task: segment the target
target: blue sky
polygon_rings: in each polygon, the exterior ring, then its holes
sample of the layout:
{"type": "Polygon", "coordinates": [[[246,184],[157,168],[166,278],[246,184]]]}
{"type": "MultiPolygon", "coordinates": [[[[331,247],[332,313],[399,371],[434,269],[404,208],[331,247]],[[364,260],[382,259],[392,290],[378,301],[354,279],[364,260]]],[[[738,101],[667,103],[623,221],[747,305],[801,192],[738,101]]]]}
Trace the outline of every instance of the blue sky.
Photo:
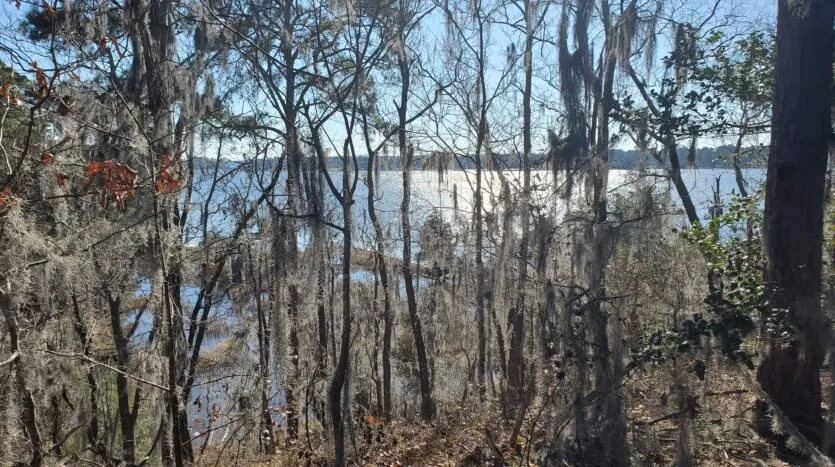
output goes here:
{"type": "MultiPolygon", "coordinates": [[[[772,0],[721,1],[714,20],[719,20],[730,14],[736,15],[730,23],[730,28],[748,29],[753,22],[760,26],[772,24],[776,15],[776,2],[772,0]]],[[[520,121],[521,96],[512,88],[507,88],[496,101],[496,121],[491,123],[496,139],[515,141],[508,148],[520,145],[515,134],[520,121]]],[[[494,90],[505,63],[505,52],[512,40],[517,43],[517,50],[521,51],[521,36],[516,33],[507,33],[508,29],[493,25],[491,29],[491,66],[487,73],[488,93],[494,90]]],[[[543,63],[542,76],[535,78],[534,85],[538,100],[547,107],[558,100],[558,92],[553,83],[553,67],[556,51],[552,45],[542,45],[536,51],[534,61],[543,63]]],[[[440,54],[445,34],[442,15],[429,15],[422,26],[424,54],[434,60],[433,67],[444,67],[443,58],[440,54]]],[[[15,44],[15,27],[27,6],[17,9],[13,0],[0,1],[0,40],[6,44],[15,44]]],[[[713,8],[713,3],[696,0],[667,1],[664,14],[682,18],[704,17],[713,8]]],[[[535,142],[535,149],[544,149],[544,128],[560,125],[553,112],[538,113],[539,106],[534,104],[534,118],[538,120],[539,128],[535,142]]],[[[545,25],[546,35],[555,36],[560,4],[552,4],[550,15],[545,25]]],[[[325,127],[328,134],[335,140],[338,151],[345,136],[341,123],[336,122],[325,127]]],[[[663,56],[669,49],[671,31],[663,31],[659,34],[657,58],[663,56]]],[[[393,114],[390,104],[393,94],[390,90],[383,92],[387,115],[393,114]]],[[[590,34],[594,48],[599,49],[599,31],[592,29],[590,34]]],[[[425,121],[415,125],[416,131],[435,127],[425,121]]],[[[701,146],[714,146],[728,141],[702,141],[701,146]]],[[[516,79],[520,78],[522,64],[520,60],[515,69],[516,79]]],[[[0,48],[0,60],[8,61],[8,55],[0,48]]],[[[360,147],[364,153],[364,144],[358,141],[360,147]]],[[[631,144],[625,143],[623,147],[628,148],[631,144]]],[[[26,43],[18,43],[21,48],[26,43]]]]}

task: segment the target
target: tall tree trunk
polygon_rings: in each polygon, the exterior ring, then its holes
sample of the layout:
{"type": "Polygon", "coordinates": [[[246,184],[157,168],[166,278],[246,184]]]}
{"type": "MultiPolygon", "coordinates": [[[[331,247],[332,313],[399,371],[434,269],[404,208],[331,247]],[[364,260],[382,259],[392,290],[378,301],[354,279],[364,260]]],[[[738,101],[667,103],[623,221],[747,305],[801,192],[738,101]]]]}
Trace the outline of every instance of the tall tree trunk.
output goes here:
{"type": "MultiPolygon", "coordinates": [[[[315,210],[317,217],[313,230],[313,251],[316,258],[317,278],[316,294],[317,336],[317,364],[313,379],[325,381],[329,365],[328,353],[329,343],[329,323],[328,316],[330,316],[330,331],[332,336],[333,320],[332,293],[329,299],[326,287],[331,291],[334,285],[332,277],[329,277],[330,263],[331,259],[326,245],[327,241],[323,219],[322,206],[324,202],[324,188],[322,182],[322,175],[317,164],[314,181],[315,193],[312,199],[316,205],[315,210]],[[328,314],[327,307],[330,311],[328,314]]],[[[321,399],[316,391],[314,406],[314,412],[322,423],[323,429],[328,425],[326,403],[321,399]]],[[[330,345],[335,345],[332,339],[330,345]]]]}
{"type": "Polygon", "coordinates": [[[392,330],[393,325],[391,305],[391,294],[389,286],[388,268],[385,259],[385,251],[384,236],[381,223],[378,217],[376,209],[376,193],[375,166],[380,162],[376,160],[379,156],[376,151],[369,151],[369,157],[367,171],[368,194],[367,198],[368,208],[368,214],[374,228],[376,263],[379,274],[380,283],[383,293],[383,310],[382,367],[383,416],[386,421],[391,420],[391,352],[392,330]]]}
{"type": "Polygon", "coordinates": [[[119,297],[111,297],[109,291],[106,298],[108,302],[110,321],[116,353],[116,367],[120,371],[116,373],[117,403],[122,439],[122,460],[129,466],[135,465],[135,440],[134,419],[130,407],[130,399],[126,374],[130,371],[128,364],[129,355],[127,346],[128,342],[123,333],[121,315],[121,301],[119,297]]]}
{"type": "MultiPolygon", "coordinates": [[[[89,399],[90,403],[90,418],[87,429],[87,439],[94,452],[101,456],[105,455],[105,448],[99,439],[98,396],[99,389],[93,368],[91,367],[87,369],[87,382],[89,387],[90,393],[89,399]]],[[[75,332],[83,346],[83,355],[88,358],[92,358],[92,344],[87,327],[82,319],[81,312],[77,297],[74,292],[71,297],[73,310],[73,325],[75,332]]]]}
{"type": "Polygon", "coordinates": [[[420,318],[418,314],[415,287],[412,268],[411,237],[411,229],[409,208],[411,195],[411,166],[413,154],[413,149],[408,144],[406,135],[407,115],[407,107],[410,89],[410,65],[407,58],[401,55],[398,60],[401,82],[401,94],[398,109],[399,120],[398,137],[399,152],[402,168],[403,194],[400,210],[403,240],[403,252],[402,267],[404,282],[407,298],[407,306],[414,339],[418,362],[419,381],[421,397],[421,417],[427,421],[434,416],[434,404],[432,400],[428,363],[420,318]]]}
{"type": "Polygon", "coordinates": [[[521,401],[524,385],[524,345],[525,339],[526,291],[530,220],[531,162],[532,143],[531,138],[531,120],[533,39],[534,35],[535,0],[525,0],[525,17],[526,33],[524,55],[523,123],[523,152],[522,156],[523,174],[523,182],[521,204],[519,209],[521,237],[517,262],[518,274],[515,312],[510,323],[510,348],[508,358],[508,380],[514,400],[521,401]]]}
{"type": "Polygon", "coordinates": [[[301,170],[302,160],[297,125],[295,49],[293,41],[295,1],[289,0],[282,3],[281,11],[282,31],[280,48],[283,56],[283,72],[285,79],[282,114],[285,132],[285,149],[287,157],[286,208],[289,217],[283,218],[282,222],[286,225],[284,255],[273,259],[283,264],[285,279],[287,283],[288,303],[289,346],[290,370],[284,385],[286,398],[287,420],[287,442],[291,444],[297,442],[299,433],[298,402],[299,364],[298,313],[299,299],[296,275],[288,273],[297,265],[299,248],[298,244],[299,222],[295,219],[299,216],[302,200],[301,170]]]}
{"type": "Polygon", "coordinates": [[[21,420],[25,435],[29,441],[31,452],[29,467],[40,467],[43,462],[43,449],[41,436],[38,427],[35,401],[26,383],[26,376],[22,367],[19,342],[20,334],[16,312],[12,308],[12,304],[10,296],[11,290],[11,285],[8,279],[0,275],[0,312],[4,317],[9,338],[9,346],[11,353],[11,369],[14,381],[14,388],[20,397],[21,405],[21,420]]]}
{"type": "MultiPolygon", "coordinates": [[[[342,322],[340,350],[329,391],[329,399],[331,418],[333,425],[335,457],[335,466],[340,467],[346,465],[345,446],[345,423],[343,419],[342,393],[345,386],[348,374],[350,358],[351,320],[351,264],[352,242],[352,215],[353,193],[350,187],[349,160],[356,155],[350,154],[347,141],[343,155],[342,182],[342,193],[339,197],[342,207],[343,220],[342,297],[342,322]]],[[[323,164],[322,170],[327,170],[323,164]]]]}
{"type": "Polygon", "coordinates": [[[602,462],[612,466],[629,464],[628,459],[624,399],[620,388],[622,381],[615,379],[616,375],[622,378],[622,362],[613,362],[613,357],[622,358],[622,355],[613,355],[608,335],[608,307],[605,284],[607,267],[613,240],[612,228],[609,224],[607,199],[609,163],[608,155],[610,140],[609,130],[611,110],[613,101],[613,85],[617,59],[614,42],[614,31],[611,24],[610,12],[607,0],[603,0],[601,12],[607,36],[604,51],[604,65],[597,98],[597,132],[592,165],[593,205],[594,220],[589,286],[591,301],[589,312],[589,322],[593,346],[592,359],[594,364],[595,392],[601,398],[592,411],[596,421],[601,427],[598,440],[602,462]]]}
{"type": "Polygon", "coordinates": [[[272,417],[269,401],[269,383],[270,329],[262,299],[262,293],[263,281],[260,261],[256,263],[251,252],[251,248],[247,247],[249,266],[249,276],[252,283],[252,293],[255,299],[258,324],[258,339],[259,371],[261,399],[261,416],[262,432],[258,435],[267,442],[266,454],[275,454],[275,442],[272,417]]]}
{"type": "Polygon", "coordinates": [[[288,314],[290,329],[289,333],[290,367],[290,373],[287,377],[286,392],[287,434],[287,441],[289,445],[298,441],[299,431],[298,402],[297,400],[298,390],[298,386],[300,378],[299,359],[299,350],[300,350],[298,322],[300,299],[298,289],[295,284],[288,285],[288,314]]]}
{"type": "Polygon", "coordinates": [[[833,15],[834,4],[829,0],[811,0],[801,1],[779,0],[778,7],[777,44],[774,102],[772,114],[772,138],[767,175],[764,226],[768,264],[766,275],[771,306],[788,310],[791,323],[798,331],[795,342],[787,348],[772,348],[758,369],[757,380],[783,413],[811,443],[821,444],[824,427],[821,404],[820,368],[825,356],[828,325],[821,310],[822,235],[824,190],[829,138],[831,133],[830,96],[832,79],[833,15]]]}
{"type": "MultiPolygon", "coordinates": [[[[176,41],[173,14],[176,8],[171,0],[149,0],[146,11],[141,0],[131,7],[134,13],[147,11],[147,18],[137,15],[133,26],[139,28],[146,76],[144,82],[147,94],[147,109],[150,115],[150,131],[148,135],[151,143],[148,161],[152,171],[156,171],[166,158],[173,160],[179,152],[177,133],[174,128],[174,108],[182,94],[175,88],[174,67],[176,60],[176,41]]],[[[185,350],[180,343],[183,339],[181,311],[177,306],[181,298],[173,296],[178,286],[176,278],[169,275],[177,267],[172,267],[172,251],[179,251],[179,245],[172,244],[163,233],[170,229],[169,216],[175,203],[174,197],[153,193],[154,229],[153,247],[151,251],[154,268],[153,277],[161,283],[151,287],[161,292],[162,313],[166,330],[163,352],[167,361],[168,413],[171,418],[172,452],[177,467],[193,460],[193,453],[188,429],[187,412],[181,405],[177,382],[181,379],[181,363],[185,362],[185,350]]],[[[181,106],[180,112],[187,115],[189,111],[181,106]]]]}
{"type": "MultiPolygon", "coordinates": [[[[475,238],[476,288],[476,318],[478,329],[478,355],[477,368],[480,401],[484,400],[486,393],[486,375],[488,370],[487,349],[488,332],[486,319],[485,300],[486,288],[484,259],[483,261],[484,234],[483,230],[482,163],[481,158],[487,137],[487,108],[485,100],[486,84],[485,69],[487,60],[485,51],[486,47],[484,24],[479,22],[478,75],[478,85],[480,89],[480,99],[477,118],[477,129],[475,155],[476,185],[473,201],[475,238]]],[[[476,8],[480,10],[480,3],[476,8]]]]}

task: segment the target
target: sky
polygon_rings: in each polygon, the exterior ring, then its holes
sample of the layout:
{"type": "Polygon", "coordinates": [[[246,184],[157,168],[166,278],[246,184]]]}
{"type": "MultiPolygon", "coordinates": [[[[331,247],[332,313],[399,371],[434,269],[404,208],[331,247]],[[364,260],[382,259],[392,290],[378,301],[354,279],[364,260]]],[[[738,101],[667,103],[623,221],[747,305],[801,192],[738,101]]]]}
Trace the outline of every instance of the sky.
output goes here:
{"type": "MultiPolygon", "coordinates": [[[[534,60],[549,64],[538,72],[534,82],[535,91],[534,118],[538,119],[539,129],[534,142],[535,150],[543,150],[546,145],[544,127],[560,126],[551,107],[559,99],[552,65],[555,61],[556,50],[553,45],[543,44],[536,50],[534,60]],[[547,108],[549,112],[537,112],[547,108]]],[[[723,0],[717,9],[716,18],[721,18],[728,14],[735,14],[730,26],[745,30],[752,23],[763,25],[773,24],[776,13],[776,2],[772,0],[723,0]]],[[[496,103],[497,120],[491,124],[497,140],[514,141],[506,147],[511,148],[520,146],[518,127],[520,121],[521,95],[511,87],[503,90],[496,103]]],[[[503,33],[501,26],[493,25],[490,33],[492,66],[487,72],[488,94],[493,91],[504,66],[506,51],[512,40],[519,44],[521,39],[518,34],[511,37],[503,33]]],[[[444,66],[441,48],[445,30],[441,15],[434,15],[426,18],[421,26],[425,37],[422,41],[426,54],[435,59],[433,66],[440,67],[444,66]]],[[[28,6],[24,5],[19,11],[16,7],[14,0],[0,0],[0,43],[23,47],[23,43],[15,43],[15,27],[28,6]]],[[[704,17],[714,5],[703,0],[673,0],[666,3],[664,13],[678,18],[704,17]]],[[[345,137],[345,130],[339,121],[324,128],[335,142],[333,152],[340,152],[340,143],[345,137]]],[[[560,3],[550,5],[551,13],[544,26],[545,34],[553,39],[558,27],[557,21],[560,3]]],[[[659,49],[656,56],[660,57],[670,50],[670,31],[664,31],[659,36],[659,49]]],[[[590,35],[593,48],[600,49],[600,31],[591,30],[590,35]]],[[[700,141],[700,146],[714,146],[730,143],[720,139],[700,141]]],[[[436,128],[427,121],[415,125],[416,132],[436,128]]],[[[617,146],[622,149],[631,149],[632,144],[625,139],[617,146]]],[[[8,62],[8,55],[0,47],[0,60],[8,62]]],[[[516,64],[517,84],[521,73],[521,60],[516,64]]],[[[204,151],[213,154],[213,148],[210,144],[204,151]]],[[[386,93],[384,102],[390,102],[391,96],[386,93]]],[[[392,116],[393,110],[388,104],[388,114],[392,116]]],[[[451,113],[445,116],[449,122],[451,113]]],[[[621,77],[621,86],[625,80],[621,77]]],[[[452,122],[451,127],[459,123],[452,122]]],[[[245,108],[244,104],[237,107],[245,108]]],[[[521,45],[516,48],[521,51],[521,45]]]]}

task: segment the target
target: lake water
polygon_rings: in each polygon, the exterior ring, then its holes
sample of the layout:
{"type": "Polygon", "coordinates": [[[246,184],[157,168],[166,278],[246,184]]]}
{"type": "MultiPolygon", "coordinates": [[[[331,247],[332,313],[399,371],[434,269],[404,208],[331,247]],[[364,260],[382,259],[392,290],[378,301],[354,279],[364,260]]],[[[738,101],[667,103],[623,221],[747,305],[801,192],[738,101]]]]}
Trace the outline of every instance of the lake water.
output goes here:
{"type": "MultiPolygon", "coordinates": [[[[410,212],[413,228],[418,228],[425,219],[434,213],[440,214],[456,230],[471,220],[474,179],[472,171],[449,171],[441,180],[436,172],[416,171],[412,175],[412,195],[410,212]]],[[[251,371],[228,371],[245,375],[215,379],[220,375],[210,375],[199,378],[191,400],[187,402],[194,436],[200,433],[197,443],[202,443],[210,426],[213,406],[217,406],[221,417],[212,423],[212,429],[230,421],[233,417],[240,394],[256,383],[251,371]]],[[[255,200],[260,193],[258,179],[241,172],[229,174],[217,187],[209,206],[208,224],[210,232],[228,233],[246,205],[241,200],[255,200]]],[[[718,179],[720,197],[725,203],[738,191],[733,171],[725,169],[692,169],[683,171],[683,177],[700,216],[707,219],[718,179]]],[[[377,208],[393,254],[397,255],[402,247],[399,216],[402,193],[402,180],[400,171],[385,171],[380,174],[377,208]]],[[[533,204],[544,213],[559,217],[566,212],[568,202],[554,190],[554,176],[549,171],[538,171],[531,174],[534,187],[533,204]]],[[[502,183],[508,183],[512,197],[517,197],[521,186],[521,172],[507,171],[500,174],[486,173],[484,179],[484,204],[486,212],[501,210],[502,183]]],[[[372,227],[367,215],[367,187],[361,180],[357,185],[354,208],[355,224],[359,234],[355,237],[359,247],[372,248],[372,227]]],[[[655,171],[643,179],[661,193],[669,193],[671,203],[675,206],[669,214],[683,224],[687,221],[680,212],[680,199],[663,172],[655,171]]],[[[199,206],[207,197],[211,180],[198,178],[193,199],[195,205],[190,224],[190,243],[195,244],[201,239],[199,206]]],[[[625,170],[610,170],[609,192],[628,195],[637,172],[625,170]]],[[[255,331],[251,329],[240,352],[241,361],[257,362],[255,331]]],[[[215,304],[212,319],[231,322],[238,319],[232,316],[228,297],[215,304]]],[[[743,174],[752,193],[765,179],[765,169],[745,169],[743,174]]],[[[283,404],[284,393],[272,377],[269,382],[270,406],[279,407],[283,404]]],[[[335,223],[341,224],[341,210],[333,197],[329,197],[328,217],[335,223]]],[[[227,339],[221,335],[209,335],[204,345],[204,353],[210,352],[227,339]]],[[[183,304],[193,304],[198,290],[193,287],[183,287],[183,304]]],[[[212,443],[219,443],[229,436],[241,436],[224,427],[213,435],[212,443]]],[[[355,271],[355,280],[371,280],[371,274],[366,271],[355,271]]],[[[281,205],[282,196],[277,194],[274,203],[281,205]]],[[[306,242],[307,234],[302,232],[300,240],[306,242]]],[[[284,419],[276,414],[275,418],[281,425],[284,419]]],[[[141,327],[150,330],[150,320],[141,327]]]]}
{"type": "MultiPolygon", "coordinates": [[[[412,179],[410,214],[413,228],[418,228],[429,215],[438,214],[451,224],[454,230],[472,219],[473,194],[475,185],[474,171],[448,171],[441,179],[438,173],[430,171],[413,171],[412,179]]],[[[265,181],[241,171],[225,177],[215,190],[210,203],[208,222],[209,231],[223,234],[231,231],[242,210],[250,204],[240,200],[255,200],[260,194],[259,186],[267,185],[265,181]]],[[[689,169],[681,172],[700,217],[707,219],[718,178],[720,198],[726,203],[738,191],[733,171],[729,169],[689,169]]],[[[403,191],[401,171],[382,171],[379,178],[376,208],[386,235],[396,247],[401,236],[399,214],[403,191]]],[[[532,176],[533,202],[544,214],[558,217],[565,213],[569,203],[553,188],[562,184],[562,180],[555,181],[551,171],[533,171],[532,176]]],[[[521,171],[512,170],[500,172],[484,172],[482,189],[485,212],[497,215],[502,210],[501,196],[503,182],[508,184],[512,198],[516,199],[521,191],[521,171]]],[[[368,248],[372,247],[373,233],[367,213],[367,189],[363,174],[357,185],[353,210],[357,232],[356,240],[359,246],[368,248]]],[[[208,196],[211,179],[199,176],[195,184],[193,214],[190,218],[188,243],[197,244],[202,236],[200,229],[200,207],[208,196]]],[[[633,186],[637,171],[612,169],[609,173],[609,193],[628,193],[633,186]]],[[[674,188],[662,171],[649,171],[644,182],[652,184],[659,193],[669,193],[672,204],[680,208],[680,200],[674,188]]],[[[753,192],[765,179],[765,168],[743,169],[749,192],[753,192]]],[[[326,187],[326,214],[333,223],[341,224],[341,208],[326,187]]],[[[273,203],[282,206],[284,199],[280,192],[283,187],[281,182],[273,203]]],[[[340,188],[342,178],[334,174],[334,183],[340,188]]],[[[303,245],[308,239],[303,231],[300,239],[303,245]]],[[[582,183],[575,183],[575,190],[582,190],[582,183]]]]}

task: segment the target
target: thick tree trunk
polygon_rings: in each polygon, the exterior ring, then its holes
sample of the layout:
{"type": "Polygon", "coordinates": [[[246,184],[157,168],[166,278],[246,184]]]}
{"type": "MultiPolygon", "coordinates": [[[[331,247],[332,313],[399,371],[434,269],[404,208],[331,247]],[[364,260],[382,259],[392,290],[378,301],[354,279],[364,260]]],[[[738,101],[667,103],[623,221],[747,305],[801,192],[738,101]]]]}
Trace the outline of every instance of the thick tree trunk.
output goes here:
{"type": "MultiPolygon", "coordinates": [[[[329,363],[328,356],[328,316],[326,309],[329,301],[326,297],[326,290],[330,257],[327,254],[323,207],[324,203],[324,196],[323,175],[318,164],[318,158],[312,158],[310,167],[309,188],[311,205],[316,217],[312,230],[312,241],[311,250],[315,256],[316,280],[316,325],[317,331],[316,354],[316,365],[312,378],[316,383],[308,386],[306,392],[314,396],[307,395],[308,402],[305,407],[305,417],[311,407],[310,399],[313,399],[312,404],[314,413],[326,430],[328,416],[324,401],[319,397],[318,383],[325,380],[329,363]]],[[[333,287],[332,280],[329,287],[333,287]]]]}
{"type": "Polygon", "coordinates": [[[294,1],[284,1],[281,8],[282,33],[281,40],[281,48],[285,81],[282,112],[285,131],[285,150],[287,157],[286,200],[286,209],[289,216],[281,220],[287,226],[283,240],[286,244],[284,255],[273,259],[283,264],[284,277],[287,282],[288,301],[289,349],[290,369],[284,385],[285,389],[287,417],[286,440],[289,445],[298,441],[299,429],[298,404],[298,387],[300,375],[299,366],[298,308],[299,296],[296,275],[288,272],[297,265],[299,248],[298,241],[299,223],[296,218],[300,214],[302,202],[302,193],[301,176],[302,158],[297,127],[296,82],[295,53],[293,39],[294,1]]]}
{"type": "Polygon", "coordinates": [[[824,427],[821,404],[820,368],[825,356],[828,325],[821,310],[821,278],[824,187],[831,122],[829,98],[832,80],[833,14],[835,7],[831,0],[779,1],[778,7],[776,73],[772,123],[772,138],[767,177],[764,228],[768,261],[766,277],[772,307],[789,310],[789,318],[798,331],[795,342],[788,348],[773,348],[761,363],[757,373],[757,380],[783,413],[811,443],[821,444],[824,427]]]}

